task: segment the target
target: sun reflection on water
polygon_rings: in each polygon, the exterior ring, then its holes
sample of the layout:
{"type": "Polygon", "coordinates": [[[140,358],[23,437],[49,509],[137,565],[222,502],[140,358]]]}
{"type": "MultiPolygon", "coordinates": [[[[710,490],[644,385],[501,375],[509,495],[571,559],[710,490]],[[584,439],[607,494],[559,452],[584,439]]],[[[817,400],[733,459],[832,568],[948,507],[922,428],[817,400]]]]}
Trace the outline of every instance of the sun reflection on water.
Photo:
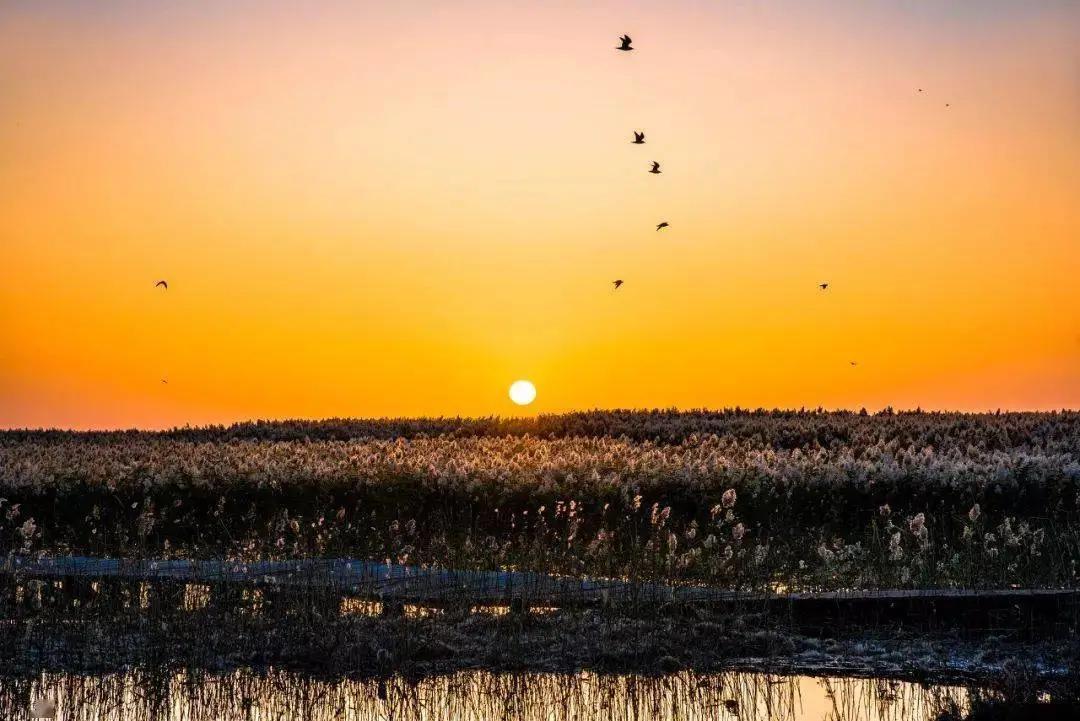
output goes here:
{"type": "Polygon", "coordinates": [[[273,669],[261,671],[241,670],[221,675],[198,671],[155,674],[142,671],[94,676],[49,673],[33,679],[0,680],[0,713],[6,718],[22,718],[33,699],[56,699],[59,719],[66,721],[98,719],[204,721],[223,719],[266,719],[359,720],[424,718],[429,720],[490,721],[513,719],[523,721],[620,721],[724,719],[758,719],[772,721],[930,721],[946,710],[963,713],[968,707],[968,694],[963,688],[874,679],[820,678],[737,672],[702,675],[688,672],[656,677],[595,674],[494,674],[480,671],[462,672],[412,681],[401,678],[329,680],[273,669]]]}

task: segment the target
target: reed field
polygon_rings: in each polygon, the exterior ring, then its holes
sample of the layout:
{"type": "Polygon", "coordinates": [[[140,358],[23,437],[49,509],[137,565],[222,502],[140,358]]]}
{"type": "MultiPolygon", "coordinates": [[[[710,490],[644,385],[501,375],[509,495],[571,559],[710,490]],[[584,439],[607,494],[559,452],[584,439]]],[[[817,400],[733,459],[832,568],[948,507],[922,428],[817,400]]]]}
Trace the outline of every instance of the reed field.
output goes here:
{"type": "Polygon", "coordinates": [[[349,557],[442,568],[530,570],[578,576],[651,580],[751,589],[1075,587],[1080,555],[1080,413],[771,412],[735,410],[716,412],[590,412],[522,419],[407,419],[261,422],[157,432],[8,431],[0,434],[0,544],[4,553],[75,553],[129,557],[265,559],[307,557],[349,557]]]}

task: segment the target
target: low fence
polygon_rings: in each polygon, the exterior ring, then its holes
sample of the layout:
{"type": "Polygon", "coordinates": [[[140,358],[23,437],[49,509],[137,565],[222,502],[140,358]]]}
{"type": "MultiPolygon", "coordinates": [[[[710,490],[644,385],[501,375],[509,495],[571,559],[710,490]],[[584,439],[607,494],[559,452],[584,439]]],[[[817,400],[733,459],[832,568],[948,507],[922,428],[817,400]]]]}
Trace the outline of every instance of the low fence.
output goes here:
{"type": "Polygon", "coordinates": [[[772,619],[819,630],[837,626],[906,625],[923,628],[1014,629],[1051,632],[1074,627],[1080,616],[1080,589],[1048,589],[959,590],[955,589],[842,591],[811,593],[773,593],[745,592],[698,586],[681,586],[612,579],[573,578],[518,571],[468,571],[429,568],[345,559],[308,559],[265,561],[111,559],[78,556],[60,557],[11,556],[0,567],[0,579],[6,577],[8,595],[17,595],[18,584],[49,582],[50,594],[84,606],[107,589],[125,585],[150,585],[159,603],[181,604],[181,589],[192,584],[205,587],[214,604],[238,602],[245,588],[278,598],[292,597],[294,603],[317,603],[330,610],[348,598],[378,602],[386,613],[398,613],[405,604],[432,608],[502,606],[521,612],[530,608],[619,607],[661,607],[761,614],[772,619]]]}

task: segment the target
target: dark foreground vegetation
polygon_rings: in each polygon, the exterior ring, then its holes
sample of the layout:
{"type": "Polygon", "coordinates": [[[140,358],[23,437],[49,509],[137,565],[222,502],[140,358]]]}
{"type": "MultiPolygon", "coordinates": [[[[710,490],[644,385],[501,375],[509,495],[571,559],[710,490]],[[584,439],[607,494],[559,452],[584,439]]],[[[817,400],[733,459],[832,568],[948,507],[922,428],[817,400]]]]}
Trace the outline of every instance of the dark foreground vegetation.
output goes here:
{"type": "Polygon", "coordinates": [[[16,594],[5,594],[0,610],[5,620],[0,626],[0,673],[32,676],[42,672],[105,673],[130,668],[232,670],[246,668],[275,668],[328,677],[427,677],[478,668],[499,672],[604,673],[668,674],[684,670],[706,673],[739,668],[770,672],[850,675],[943,683],[971,683],[1016,693],[1050,691],[1060,694],[1080,692],[1080,644],[1073,633],[1032,634],[1029,630],[972,632],[961,629],[914,633],[916,627],[877,629],[837,618],[810,631],[749,608],[735,615],[726,609],[672,603],[620,609],[476,608],[464,603],[437,608],[406,606],[391,611],[383,604],[302,592],[295,594],[204,586],[163,587],[137,583],[108,586],[74,598],[57,586],[23,583],[16,594]]]}
{"type": "Polygon", "coordinates": [[[0,552],[69,552],[124,556],[265,558],[335,555],[457,568],[511,568],[570,574],[706,583],[731,587],[809,589],[899,587],[1075,587],[1080,568],[1080,412],[979,414],[931,413],[734,412],[592,412],[524,419],[441,419],[256,423],[163,432],[76,433],[59,431],[0,432],[0,552]]]}

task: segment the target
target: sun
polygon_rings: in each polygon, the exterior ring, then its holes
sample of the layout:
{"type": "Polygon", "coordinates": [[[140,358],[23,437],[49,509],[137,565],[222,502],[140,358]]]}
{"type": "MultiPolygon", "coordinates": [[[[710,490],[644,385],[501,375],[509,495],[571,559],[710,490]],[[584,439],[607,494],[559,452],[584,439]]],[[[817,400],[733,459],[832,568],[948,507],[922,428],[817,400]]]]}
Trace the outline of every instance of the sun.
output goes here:
{"type": "Polygon", "coordinates": [[[536,388],[529,380],[517,380],[509,387],[509,395],[512,401],[516,404],[524,406],[533,402],[536,396],[536,388]]]}

